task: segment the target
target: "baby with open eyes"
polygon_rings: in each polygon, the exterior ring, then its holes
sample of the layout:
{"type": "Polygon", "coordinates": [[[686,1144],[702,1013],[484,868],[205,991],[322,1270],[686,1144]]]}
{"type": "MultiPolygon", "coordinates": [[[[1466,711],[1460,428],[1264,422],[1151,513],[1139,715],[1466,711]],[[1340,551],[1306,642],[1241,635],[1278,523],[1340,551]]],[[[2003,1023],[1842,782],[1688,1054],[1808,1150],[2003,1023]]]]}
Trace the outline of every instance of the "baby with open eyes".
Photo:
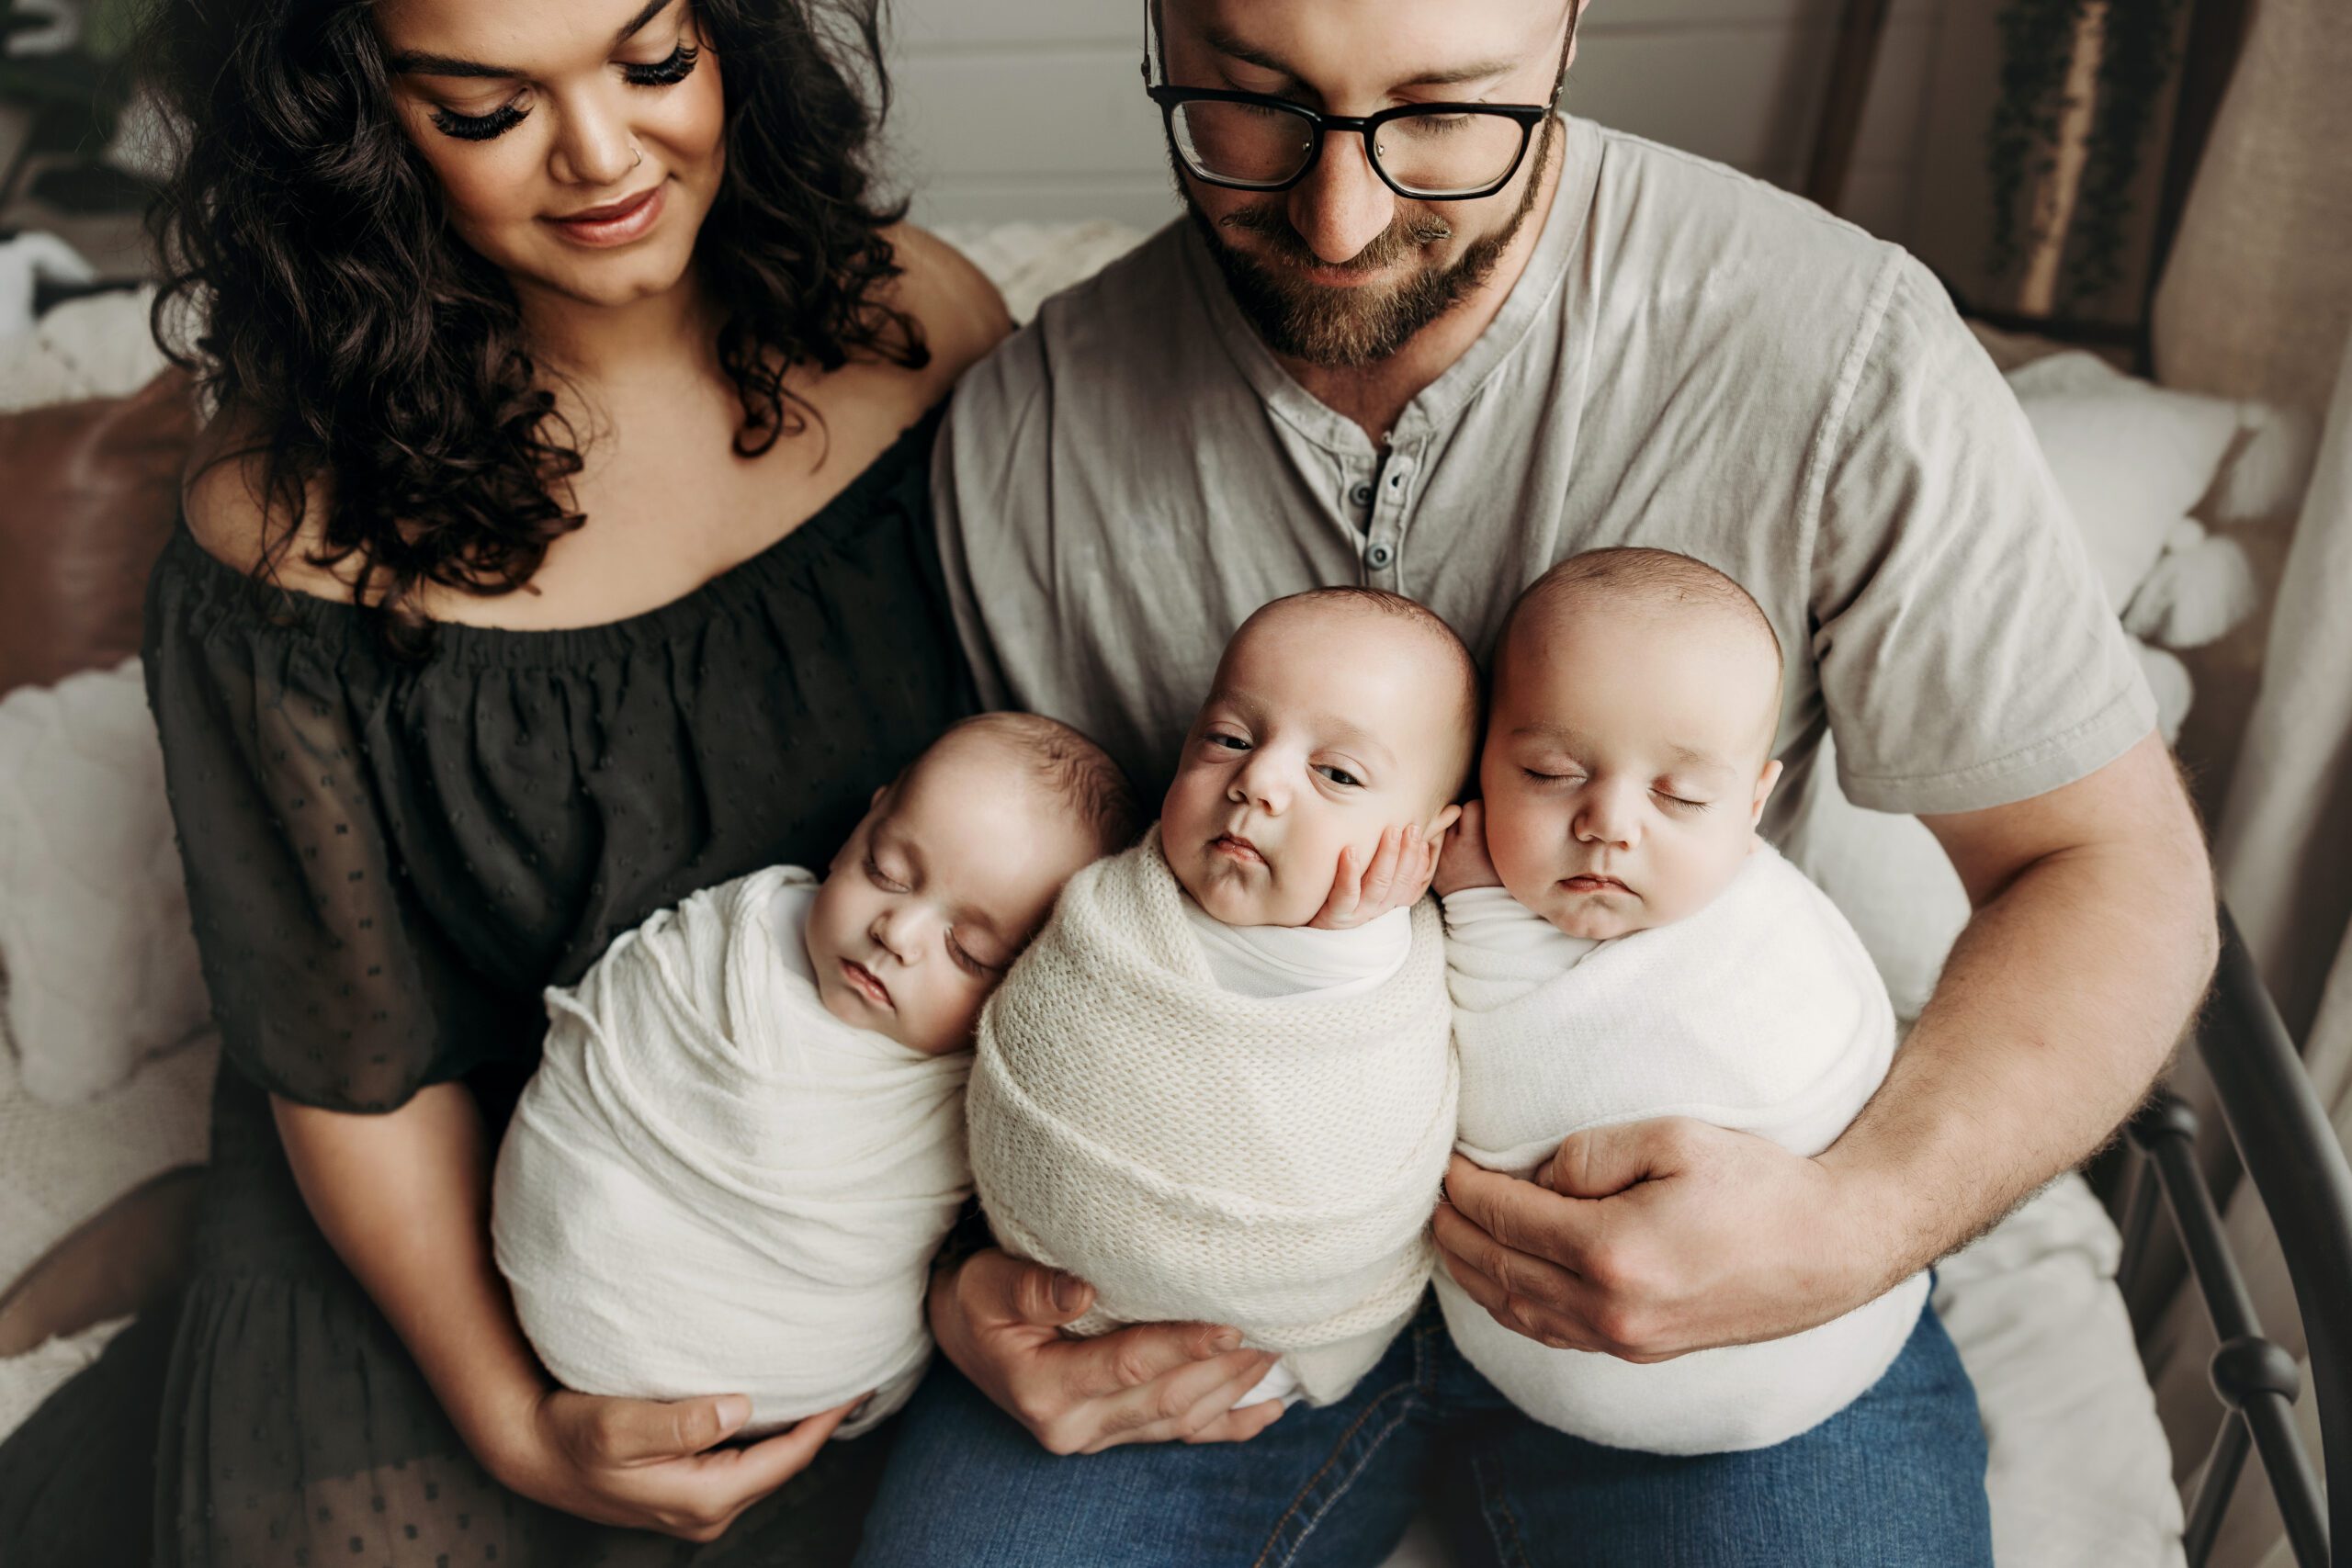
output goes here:
{"type": "MultiPolygon", "coordinates": [[[[1886,1075],[1896,1040],[1893,1010],[1870,957],[1837,908],[1754,831],[1781,765],[1770,757],[1780,710],[1781,647],[1766,615],[1734,581],[1687,556],[1624,547],[1572,557],[1536,581],[1513,609],[1497,649],[1480,791],[1438,864],[1461,1066],[1460,1151],[1479,1166],[1535,1179],[1566,1135],[1597,1125],[1677,1115],[1755,1134],[1809,1157],[1834,1143],[1886,1075]]],[[[1466,1359],[1525,1413],[1577,1437],[1612,1447],[1684,1455],[1765,1447],[1804,1432],[1863,1393],[1891,1365],[1924,1309],[1924,1274],[1827,1325],[1775,1341],[1702,1351],[1652,1366],[1540,1344],[1500,1325],[1442,1269],[1435,1282],[1451,1334],[1466,1359]]]]}
{"type": "Polygon", "coordinates": [[[547,993],[550,1023],[541,1066],[526,1089],[500,1151],[493,1189],[492,1243],[526,1337],[557,1381],[582,1393],[666,1399],[733,1393],[751,1398],[750,1436],[873,1395],[834,1434],[855,1437],[893,1413],[911,1393],[931,1350],[922,1305],[928,1263],[970,1191],[961,1106],[978,1013],[1076,870],[1131,841],[1137,826],[1131,790],[1109,756],[1069,727],[1035,716],[993,713],[955,726],[881,790],[821,881],[798,867],[773,867],[697,893],[620,937],[577,986],[547,993]]]}
{"type": "Polygon", "coordinates": [[[1333,930],[1334,886],[1360,892],[1451,827],[1476,746],[1479,697],[1476,664],[1445,622],[1412,600],[1370,589],[1325,589],[1273,602],[1250,617],[1230,640],[1189,735],[1158,825],[1129,852],[1082,871],[983,1015],[967,1105],[974,1181],[1001,1244],[1091,1281],[1097,1304],[1071,1331],[1099,1334],[1125,1321],[1200,1320],[1227,1325],[1282,1359],[1243,1400],[1340,1398],[1373,1364],[1419,1302],[1433,1264],[1427,1227],[1453,1136],[1456,1086],[1440,921],[1417,876],[1333,930]]]}

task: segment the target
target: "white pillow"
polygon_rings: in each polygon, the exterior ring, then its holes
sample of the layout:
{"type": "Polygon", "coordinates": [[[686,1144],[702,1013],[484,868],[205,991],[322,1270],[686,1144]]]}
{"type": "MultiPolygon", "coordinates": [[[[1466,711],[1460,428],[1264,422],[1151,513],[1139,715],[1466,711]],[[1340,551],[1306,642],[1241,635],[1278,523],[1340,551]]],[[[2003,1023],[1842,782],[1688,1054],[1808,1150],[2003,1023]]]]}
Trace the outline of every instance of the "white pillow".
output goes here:
{"type": "Polygon", "coordinates": [[[1132,249],[1146,237],[1145,231],[1106,219],[1073,223],[1009,223],[945,225],[938,236],[958,249],[998,288],[1015,323],[1026,322],[1044,299],[1086,278],[1132,249]]]}
{"type": "Polygon", "coordinates": [[[113,290],[69,301],[44,313],[29,331],[0,340],[0,412],[94,398],[127,396],[149,381],[168,364],[152,337],[148,317],[155,292],[152,286],[135,290],[113,290]]]}
{"type": "Polygon", "coordinates": [[[2010,372],[2007,378],[2025,412],[2101,578],[2111,609],[2121,612],[2154,566],[2173,528],[2208,492],[2240,429],[2240,404],[2161,388],[2122,374],[2093,355],[2074,350],[2042,358],[2010,372]]]}
{"type": "Polygon", "coordinates": [[[2211,534],[2197,519],[2183,517],[2169,530],[2165,549],[2122,614],[2123,625],[2133,636],[2165,648],[2188,649],[2204,646],[2224,636],[2257,610],[2262,593],[2251,561],[2238,540],[2211,534]]]}
{"type": "Polygon", "coordinates": [[[186,1043],[209,1017],[164,784],[160,749],[145,700],[141,667],[134,658],[113,671],[81,672],[51,688],[23,687],[0,699],[0,976],[6,976],[0,1010],[27,1093],[54,1104],[80,1103],[124,1081],[150,1056],[186,1043]]]}

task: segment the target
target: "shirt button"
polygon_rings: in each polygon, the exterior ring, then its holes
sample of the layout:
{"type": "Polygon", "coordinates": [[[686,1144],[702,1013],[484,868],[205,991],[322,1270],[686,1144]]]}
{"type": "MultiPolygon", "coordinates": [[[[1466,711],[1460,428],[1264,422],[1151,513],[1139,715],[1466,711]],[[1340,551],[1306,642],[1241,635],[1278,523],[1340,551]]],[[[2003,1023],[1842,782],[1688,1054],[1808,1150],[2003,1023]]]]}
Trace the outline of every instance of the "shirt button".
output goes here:
{"type": "Polygon", "coordinates": [[[1374,493],[1372,486],[1367,483],[1358,483],[1350,491],[1350,499],[1357,507],[1368,506],[1373,501],[1374,493]]]}
{"type": "Polygon", "coordinates": [[[1393,553],[1387,545],[1373,545],[1367,552],[1366,558],[1370,566],[1375,569],[1385,569],[1393,558],[1393,553]]]}

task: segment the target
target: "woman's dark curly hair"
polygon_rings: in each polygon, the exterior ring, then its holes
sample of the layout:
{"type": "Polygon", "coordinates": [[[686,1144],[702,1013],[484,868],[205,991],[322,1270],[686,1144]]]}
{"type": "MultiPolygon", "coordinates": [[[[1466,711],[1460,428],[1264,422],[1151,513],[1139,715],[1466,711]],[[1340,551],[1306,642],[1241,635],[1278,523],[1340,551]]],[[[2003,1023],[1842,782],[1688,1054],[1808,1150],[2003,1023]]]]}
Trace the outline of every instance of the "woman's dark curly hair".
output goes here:
{"type": "MultiPolygon", "coordinates": [[[[272,523],[255,572],[268,576],[302,528],[307,488],[323,479],[330,500],[308,559],[322,567],[355,561],[354,598],[414,628],[417,593],[428,583],[485,596],[513,592],[536,573],[550,543],[585,520],[563,502],[582,458],[530,351],[507,276],[458,239],[445,218],[439,184],[395,119],[368,0],[162,0],[145,37],[144,60],[178,128],[175,169],[149,220],[164,274],[153,320],[158,341],[254,438],[239,455],[262,457],[262,497],[272,523]],[[201,323],[186,347],[175,324],[201,323]]],[[[858,355],[919,368],[929,356],[914,320],[878,299],[899,269],[882,232],[905,209],[876,204],[868,158],[889,94],[880,57],[878,0],[692,0],[704,43],[725,65],[724,176],[697,241],[695,266],[719,320],[718,359],[741,400],[735,451],[756,456],[815,417],[783,380],[799,364],[832,371],[858,355]]]]}

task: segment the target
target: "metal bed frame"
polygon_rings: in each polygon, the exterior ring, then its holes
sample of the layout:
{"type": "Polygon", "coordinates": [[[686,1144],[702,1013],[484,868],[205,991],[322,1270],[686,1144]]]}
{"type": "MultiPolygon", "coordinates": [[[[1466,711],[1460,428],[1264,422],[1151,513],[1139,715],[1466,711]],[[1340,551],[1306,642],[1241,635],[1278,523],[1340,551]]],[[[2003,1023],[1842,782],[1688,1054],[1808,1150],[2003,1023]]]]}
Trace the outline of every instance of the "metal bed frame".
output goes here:
{"type": "Polygon", "coordinates": [[[2250,1449],[2258,1454],[2299,1568],[2352,1568],[2352,1168],[2312,1090],[2301,1060],[2227,911],[2221,912],[2222,948],[2214,991],[2194,1026],[2194,1043],[2212,1082],[2230,1140],[2278,1237],[2303,1329],[2326,1466],[2326,1504],[2292,1415],[2302,1375],[2294,1357],[2264,1334],[2239,1267],[2228,1249],[2217,1201],[2199,1168],[2199,1116],[2178,1098],[2162,1091],[2127,1126],[2135,1152],[2123,1213],[2124,1248],[2118,1280],[2130,1300],[2151,1261],[2151,1239],[2159,1208],[2168,1213],[2218,1339],[2209,1375],[2226,1413],[2188,1507],[2184,1546],[2190,1568],[2204,1568],[2250,1449]]]}

